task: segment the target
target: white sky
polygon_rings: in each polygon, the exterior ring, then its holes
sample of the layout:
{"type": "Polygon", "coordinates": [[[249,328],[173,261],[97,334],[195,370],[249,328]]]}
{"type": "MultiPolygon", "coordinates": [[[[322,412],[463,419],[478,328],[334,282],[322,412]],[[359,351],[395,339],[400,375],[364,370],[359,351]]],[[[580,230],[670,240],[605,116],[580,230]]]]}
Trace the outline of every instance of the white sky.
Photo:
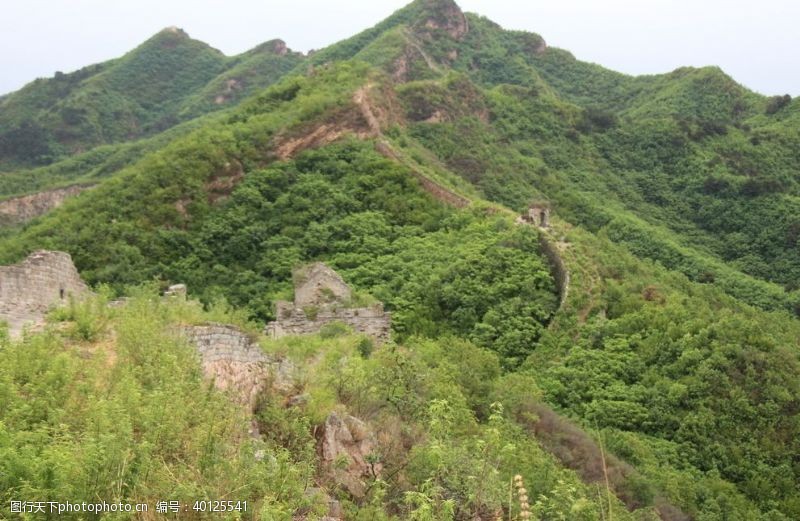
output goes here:
{"type": "MultiPolygon", "coordinates": [[[[580,59],[632,74],[667,72],[683,65],[719,65],[739,82],[761,93],[800,95],[800,2],[787,0],[555,0],[459,0],[462,9],[484,15],[507,28],[529,30],[541,34],[549,44],[569,50],[580,59]]],[[[163,28],[174,24],[229,55],[239,53],[273,38],[283,38],[292,49],[302,51],[326,46],[375,24],[411,0],[0,0],[0,94],[14,90],[35,78],[52,76],[57,69],[66,72],[94,63],[122,55],[163,28]]]]}

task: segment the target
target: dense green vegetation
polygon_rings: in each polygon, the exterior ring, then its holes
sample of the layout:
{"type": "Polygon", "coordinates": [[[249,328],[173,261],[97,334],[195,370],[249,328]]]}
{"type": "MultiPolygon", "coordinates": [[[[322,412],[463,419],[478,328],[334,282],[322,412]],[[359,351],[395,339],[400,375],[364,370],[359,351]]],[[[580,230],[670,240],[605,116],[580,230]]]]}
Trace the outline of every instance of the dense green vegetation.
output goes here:
{"type": "Polygon", "coordinates": [[[765,313],[745,306],[709,285],[688,282],[685,277],[640,261],[608,241],[579,234],[569,238],[596,252],[592,261],[602,282],[602,302],[594,302],[588,323],[578,328],[569,320],[549,332],[526,364],[549,400],[602,432],[611,450],[646,473],[671,498],[682,498],[680,505],[698,519],[724,519],[725,513],[736,512],[740,519],[759,519],[759,509],[769,519],[792,519],[798,516],[797,489],[798,475],[791,456],[797,449],[797,408],[800,389],[796,376],[799,370],[797,353],[800,324],[784,313],[765,313]]]}
{"type": "MultiPolygon", "coordinates": [[[[340,499],[349,519],[369,520],[466,518],[479,512],[520,511],[519,500],[509,503],[508,494],[513,475],[522,475],[525,485],[538,493],[530,499],[532,511],[543,519],[595,519],[608,515],[620,520],[654,519],[647,509],[631,516],[616,499],[587,486],[545,453],[512,417],[529,410],[539,393],[532,378],[502,375],[496,355],[463,341],[411,339],[407,346],[383,347],[365,358],[358,350],[364,339],[342,331],[319,336],[262,342],[266,351],[290,357],[304,368],[297,380],[305,381],[306,405],[286,409],[276,395],[264,394],[256,416],[265,435],[259,440],[247,440],[245,414],[205,382],[191,348],[173,333],[175,326],[207,320],[238,321],[219,307],[206,313],[191,303],[157,301],[151,289],[140,290],[124,307],[108,309],[103,299],[73,306],[54,315],[52,330],[13,345],[0,338],[0,485],[1,513],[9,513],[10,501],[26,496],[44,501],[148,503],[152,514],[157,501],[167,498],[192,505],[197,498],[223,498],[250,502],[244,519],[289,520],[296,511],[321,517],[328,508],[323,497],[307,493],[309,488],[326,484],[329,493],[340,499]],[[377,462],[385,469],[380,478],[372,478],[367,496],[357,505],[343,489],[337,489],[317,460],[311,426],[334,410],[347,410],[369,420],[375,429],[398,433],[380,444],[377,462]]],[[[197,519],[239,518],[198,514],[197,519]]],[[[62,519],[82,519],[81,514],[65,514],[62,519]]]]}
{"type": "MultiPolygon", "coordinates": [[[[407,79],[423,80],[442,77],[443,87],[431,83],[419,85],[420,96],[411,99],[412,88],[403,87],[409,99],[408,116],[413,121],[426,120],[438,111],[440,123],[422,122],[411,128],[412,134],[446,161],[450,169],[482,187],[488,197],[520,209],[532,195],[544,195],[562,204],[569,216],[594,230],[617,216],[608,211],[609,202],[619,204],[638,217],[681,235],[660,240],[656,248],[665,248],[664,242],[683,243],[729,263],[738,271],[794,289],[799,285],[800,265],[796,237],[798,207],[797,154],[800,137],[789,96],[768,100],[742,88],[717,68],[681,69],[667,75],[633,78],[577,61],[562,50],[546,48],[538,35],[506,31],[484,19],[468,15],[470,30],[457,45],[456,60],[450,58],[454,40],[439,32],[402,39],[398,28],[360,51],[356,56],[395,71],[398,59],[425,42],[426,60],[413,56],[408,61],[407,79]],[[443,107],[436,93],[442,88],[451,95],[443,107]],[[465,73],[470,81],[452,79],[452,69],[465,73]],[[492,88],[481,97],[474,94],[477,86],[492,88]],[[488,112],[488,126],[474,119],[488,112]],[[582,202],[575,201],[577,194],[586,195],[582,202]],[[582,215],[574,214],[579,204],[582,215]]],[[[702,271],[714,272],[713,261],[704,258],[702,271]]]]}
{"type": "Polygon", "coordinates": [[[145,154],[156,151],[177,137],[185,134],[201,125],[209,123],[215,115],[194,119],[151,137],[129,142],[98,146],[87,152],[75,155],[49,165],[15,170],[7,173],[0,173],[0,199],[37,192],[46,189],[77,184],[93,184],[129,166],[139,160],[145,154]]]}
{"type": "MultiPolygon", "coordinates": [[[[172,496],[186,500],[202,497],[222,497],[234,489],[242,500],[278,493],[279,485],[291,476],[294,486],[312,471],[299,467],[285,450],[275,450],[275,466],[258,465],[253,457],[255,445],[242,442],[247,418],[222,395],[211,391],[202,378],[193,353],[181,341],[164,333],[164,328],[193,310],[161,309],[143,295],[123,311],[109,311],[104,300],[76,306],[60,315],[69,328],[29,338],[26,342],[12,345],[0,339],[0,493],[2,518],[11,519],[10,500],[75,502],[122,501],[149,502],[152,511],[156,501],[172,496]],[[94,342],[82,340],[88,335],[94,342]]],[[[72,514],[65,518],[80,519],[87,514],[72,514]]]]}
{"type": "Polygon", "coordinates": [[[668,118],[632,120],[596,109],[581,109],[535,87],[498,86],[480,95],[466,77],[451,75],[441,80],[409,83],[401,89],[408,119],[415,122],[408,130],[409,136],[437,154],[451,170],[479,186],[487,197],[521,210],[532,197],[545,197],[555,202],[561,214],[595,232],[603,231],[643,256],[652,258],[701,282],[715,282],[735,296],[760,307],[793,309],[800,300],[797,293],[800,259],[796,237],[800,212],[796,181],[797,157],[781,144],[797,141],[798,132],[783,128],[771,144],[749,135],[762,135],[753,129],[729,127],[722,123],[709,137],[700,122],[689,123],[676,114],[668,118]],[[445,115],[440,122],[426,121],[435,113],[445,115]],[[485,119],[474,117],[484,111],[485,119]]]}
{"type": "Polygon", "coordinates": [[[114,295],[139,294],[127,307],[106,309],[100,302],[59,312],[50,331],[14,343],[0,335],[0,455],[0,500],[24,493],[50,497],[150,499],[173,490],[186,499],[237,490],[257,507],[252,519],[290,519],[295,515],[322,516],[325,508],[304,490],[320,486],[342,501],[348,519],[476,520],[526,519],[509,495],[514,474],[521,474],[530,496],[531,519],[788,520],[800,518],[800,360],[800,102],[785,95],[767,98],[746,90],[717,68],[685,68],[663,75],[631,77],[581,62],[532,33],[504,30],[483,17],[461,14],[451,0],[418,0],[371,29],[303,59],[273,41],[233,59],[169,30],[119,60],[34,85],[0,100],[5,125],[6,165],[43,162],[92,148],[49,165],[0,173],[1,196],[81,181],[99,185],[38,220],[0,233],[0,263],[16,262],[38,247],[70,251],[84,279],[114,295]],[[244,419],[224,408],[225,400],[203,383],[186,347],[170,333],[172,324],[209,320],[237,322],[255,332],[274,315],[273,300],[291,298],[291,270],[316,259],[333,266],[354,288],[384,302],[393,319],[393,342],[380,348],[336,325],[315,336],[261,341],[266,351],[293,358],[302,372],[302,405],[288,408],[286,397],[265,393],[257,414],[262,440],[243,442],[244,419]],[[314,433],[333,410],[355,415],[388,437],[377,456],[385,471],[360,498],[335,485],[319,462],[314,433]],[[137,134],[105,129],[100,108],[83,100],[88,88],[114,80],[114,94],[136,102],[137,134]],[[89,111],[74,141],[59,141],[51,121],[53,101],[89,111]],[[540,249],[543,238],[559,252],[571,276],[566,301],[558,308],[555,283],[540,249]],[[158,302],[136,287],[181,282],[204,305],[158,302]],[[533,200],[547,201],[554,210],[552,230],[514,225],[513,218],[533,200]],[[137,90],[129,80],[168,59],[178,77],[137,90]],[[446,206],[436,184],[472,201],[466,209],[446,206]],[[257,449],[269,451],[268,464],[251,458],[257,449]]]}
{"type": "MultiPolygon", "coordinates": [[[[355,142],[306,153],[293,162],[249,173],[227,202],[180,227],[152,228],[121,222],[118,228],[98,219],[103,208],[116,209],[130,196],[124,191],[113,190],[116,200],[92,198],[73,219],[54,215],[54,221],[41,223],[38,233],[20,242],[8,241],[6,252],[28,249],[26,243],[47,244],[48,248],[70,251],[84,275],[90,283],[107,282],[121,292],[126,284],[155,279],[187,283],[205,303],[221,298],[263,320],[273,317],[272,301],[290,290],[291,270],[302,262],[323,258],[396,310],[395,330],[404,335],[424,334],[433,337],[454,332],[499,352],[508,366],[520,363],[541,334],[544,325],[556,307],[555,289],[544,261],[539,257],[536,231],[512,226],[506,216],[488,220],[479,215],[455,214],[421,193],[407,172],[375,153],[370,146],[355,142]],[[102,229],[105,241],[88,240],[102,229]],[[96,216],[87,222],[85,215],[96,216]]],[[[160,210],[151,203],[144,208],[150,220],[165,212],[165,223],[176,210],[168,198],[160,210]]]]}

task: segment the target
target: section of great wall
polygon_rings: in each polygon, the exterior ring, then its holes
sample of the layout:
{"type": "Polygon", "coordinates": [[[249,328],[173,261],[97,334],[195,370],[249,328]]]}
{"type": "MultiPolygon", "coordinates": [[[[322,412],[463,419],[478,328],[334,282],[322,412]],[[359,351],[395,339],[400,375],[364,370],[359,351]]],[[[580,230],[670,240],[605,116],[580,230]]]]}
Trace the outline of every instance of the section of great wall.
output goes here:
{"type": "Polygon", "coordinates": [[[384,311],[382,303],[376,303],[368,307],[349,307],[352,300],[352,291],[337,273],[322,263],[314,263],[295,272],[295,296],[293,302],[281,301],[276,302],[276,320],[268,324],[265,331],[272,339],[288,335],[318,333],[325,325],[335,322],[341,322],[350,326],[357,332],[363,333],[382,343],[389,339],[391,328],[391,315],[384,311]]]}
{"type": "Polygon", "coordinates": [[[197,350],[205,376],[212,381],[218,389],[229,391],[236,402],[244,406],[251,412],[255,410],[258,395],[271,385],[272,389],[284,393],[289,392],[293,383],[294,364],[287,359],[269,356],[265,353],[254,339],[234,326],[222,324],[208,324],[204,325],[188,326],[181,329],[182,334],[197,350]]]}
{"type": "MultiPolygon", "coordinates": [[[[259,344],[258,337],[231,325],[212,323],[179,327],[178,334],[195,349],[205,377],[214,383],[215,387],[228,393],[234,402],[252,416],[250,436],[260,437],[259,426],[255,419],[261,397],[266,393],[281,397],[287,407],[304,403],[303,369],[286,357],[265,352],[259,344]]],[[[367,307],[355,307],[353,291],[336,272],[323,263],[313,263],[294,272],[294,302],[276,301],[276,320],[266,325],[265,333],[273,339],[289,335],[317,333],[330,323],[341,322],[381,343],[390,340],[391,317],[379,302],[367,307]]],[[[89,291],[66,252],[37,251],[20,263],[0,268],[0,319],[10,323],[12,336],[18,336],[26,323],[41,324],[49,308],[66,303],[71,295],[79,296],[89,291]]],[[[368,488],[368,483],[382,472],[382,467],[371,462],[369,457],[379,445],[378,438],[368,423],[342,410],[329,413],[317,437],[317,449],[321,459],[321,470],[352,496],[361,499],[368,488]]],[[[559,417],[542,404],[538,412],[540,419],[526,426],[544,440],[543,446],[566,465],[577,470],[588,483],[596,482],[598,478],[586,470],[598,466],[598,452],[589,435],[559,417]],[[572,447],[580,440],[584,453],[572,447]]],[[[540,249],[549,261],[563,305],[569,288],[569,274],[561,258],[557,244],[549,238],[550,207],[533,205],[517,222],[540,228],[540,249]]],[[[624,484],[626,476],[635,472],[612,458],[608,466],[624,484]]],[[[322,493],[329,506],[328,519],[341,520],[341,508],[338,502],[322,493]]],[[[167,291],[165,298],[185,298],[186,286],[176,284],[167,291]]],[[[680,512],[666,503],[658,507],[661,512],[668,508],[680,512]]]]}
{"type": "Polygon", "coordinates": [[[570,274],[562,258],[557,244],[549,236],[551,207],[546,203],[535,203],[530,205],[527,211],[516,220],[520,224],[526,224],[538,227],[540,231],[539,236],[539,250],[546,258],[550,267],[551,274],[555,282],[559,297],[559,308],[563,307],[568,297],[570,284],[570,274]]]}
{"type": "Polygon", "coordinates": [[[42,250],[35,252],[22,262],[14,265],[0,267],[0,319],[9,323],[12,338],[18,336],[26,324],[37,325],[42,322],[46,313],[50,307],[67,302],[70,296],[77,296],[88,292],[88,288],[79,275],[68,253],[42,250]]]}

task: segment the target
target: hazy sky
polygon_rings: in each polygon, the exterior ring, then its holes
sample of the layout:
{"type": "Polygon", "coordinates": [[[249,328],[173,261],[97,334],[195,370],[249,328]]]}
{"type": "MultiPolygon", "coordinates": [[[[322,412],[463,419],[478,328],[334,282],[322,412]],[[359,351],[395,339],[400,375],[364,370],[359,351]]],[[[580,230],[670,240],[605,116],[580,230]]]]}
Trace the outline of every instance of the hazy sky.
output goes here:
{"type": "MultiPolygon", "coordinates": [[[[800,95],[800,2],[793,0],[554,0],[460,0],[462,9],[484,15],[507,28],[529,30],[541,34],[549,44],[569,50],[580,59],[632,74],[667,72],[683,65],[719,65],[736,80],[761,93],[800,95]]],[[[37,77],[50,77],[57,69],[66,72],[123,54],[166,26],[176,25],[229,55],[239,53],[272,38],[283,38],[292,49],[303,51],[323,47],[371,26],[406,4],[404,0],[0,0],[0,94],[14,90],[37,77]]]]}

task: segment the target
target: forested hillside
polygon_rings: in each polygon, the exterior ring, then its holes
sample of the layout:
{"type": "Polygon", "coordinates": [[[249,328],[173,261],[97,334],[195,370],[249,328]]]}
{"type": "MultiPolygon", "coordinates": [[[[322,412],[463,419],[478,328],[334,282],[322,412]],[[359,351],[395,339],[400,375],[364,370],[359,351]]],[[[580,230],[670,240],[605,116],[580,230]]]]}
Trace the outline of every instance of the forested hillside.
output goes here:
{"type": "Polygon", "coordinates": [[[182,30],[172,27],[163,30],[123,57],[66,74],[59,71],[53,78],[35,80],[20,90],[0,99],[0,170],[51,163],[67,156],[81,153],[100,145],[123,142],[158,133],[188,119],[228,106],[260,88],[270,85],[302,60],[302,54],[290,52],[281,41],[269,42],[238,56],[228,57],[204,43],[192,39],[182,30]]]}
{"type": "Polygon", "coordinates": [[[747,90],[717,68],[684,68],[662,75],[632,77],[579,61],[534,33],[508,31],[478,15],[464,14],[452,0],[416,0],[373,28],[303,58],[278,40],[231,59],[177,31],[166,30],[121,59],[32,85],[0,100],[1,163],[0,194],[8,196],[77,183],[97,185],[29,223],[0,228],[0,264],[16,263],[38,248],[70,252],[82,277],[100,294],[52,313],[44,331],[12,339],[0,330],[0,458],[0,497],[5,504],[21,495],[153,502],[157,497],[247,499],[253,508],[236,519],[595,520],[794,520],[800,516],[800,104],[787,96],[768,98],[747,90]],[[247,438],[248,417],[225,407],[227,398],[205,383],[190,347],[175,331],[208,321],[237,324],[270,356],[288,357],[299,371],[290,393],[262,390],[254,413],[259,437],[247,438]],[[274,301],[291,300],[295,268],[322,260],[354,288],[361,304],[380,301],[392,315],[392,340],[380,345],[338,323],[311,335],[271,339],[261,333],[266,322],[279,318],[274,301]],[[362,490],[342,477],[348,462],[331,465],[323,455],[332,413],[376,436],[362,490]],[[157,293],[178,282],[188,285],[189,301],[159,299],[157,293]],[[531,204],[550,210],[549,224],[516,218],[531,204]],[[158,62],[175,74],[141,86],[158,62]],[[107,103],[131,112],[106,125],[107,103]],[[24,128],[43,131],[23,147],[16,140],[24,128]],[[84,112],[71,124],[62,118],[68,106],[84,112]],[[94,88],[125,103],[89,94],[94,88]]]}

